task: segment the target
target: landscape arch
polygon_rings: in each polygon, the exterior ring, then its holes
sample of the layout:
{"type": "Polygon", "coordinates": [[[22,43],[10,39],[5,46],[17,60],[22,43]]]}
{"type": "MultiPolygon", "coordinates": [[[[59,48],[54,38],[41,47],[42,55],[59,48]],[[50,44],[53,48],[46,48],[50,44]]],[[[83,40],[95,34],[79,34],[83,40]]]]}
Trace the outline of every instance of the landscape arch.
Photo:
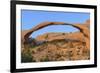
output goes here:
{"type": "Polygon", "coordinates": [[[27,43],[27,41],[30,35],[34,32],[45,27],[53,25],[69,25],[76,28],[80,30],[80,31],[83,35],[85,39],[87,48],[89,48],[90,44],[90,33],[89,28],[85,27],[88,25],[90,25],[89,21],[90,20],[86,21],[86,23],[82,24],[73,24],[61,22],[43,22],[32,28],[28,30],[22,30],[21,35],[22,44],[27,43]],[[88,22],[89,23],[87,23],[87,22],[88,22]]]}

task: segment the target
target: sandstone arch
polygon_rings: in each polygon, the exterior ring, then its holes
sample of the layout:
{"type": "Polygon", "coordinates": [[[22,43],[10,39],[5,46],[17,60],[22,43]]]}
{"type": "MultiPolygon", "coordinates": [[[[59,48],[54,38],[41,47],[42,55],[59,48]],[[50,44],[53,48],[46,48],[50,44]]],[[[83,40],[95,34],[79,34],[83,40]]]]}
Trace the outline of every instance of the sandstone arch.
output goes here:
{"type": "Polygon", "coordinates": [[[89,48],[90,44],[90,39],[89,41],[90,37],[90,32],[88,28],[87,29],[87,25],[89,25],[89,21],[88,23],[89,19],[86,23],[82,24],[73,24],[61,22],[45,22],[41,23],[38,25],[28,30],[23,30],[22,33],[21,37],[22,43],[26,43],[30,35],[34,32],[45,27],[52,25],[69,25],[74,27],[80,30],[80,32],[84,35],[86,43],[87,48],[89,48]]]}

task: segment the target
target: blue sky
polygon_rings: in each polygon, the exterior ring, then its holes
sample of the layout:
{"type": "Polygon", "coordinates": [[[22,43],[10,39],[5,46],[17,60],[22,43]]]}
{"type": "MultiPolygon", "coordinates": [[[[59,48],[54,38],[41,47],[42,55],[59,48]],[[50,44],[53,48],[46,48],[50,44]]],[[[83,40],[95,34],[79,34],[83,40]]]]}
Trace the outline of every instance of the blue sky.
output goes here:
{"type": "MultiPolygon", "coordinates": [[[[78,12],[61,12],[47,11],[41,11],[37,10],[39,11],[35,10],[21,10],[21,18],[22,30],[26,30],[31,28],[39,24],[40,23],[47,21],[57,21],[62,22],[77,23],[83,23],[88,19],[90,18],[90,14],[88,13],[84,13],[80,12],[82,13],[78,12]]],[[[72,32],[79,31],[77,29],[70,26],[62,25],[51,25],[53,26],[49,26],[41,29],[33,33],[32,33],[31,37],[35,38],[37,36],[45,33],[52,32],[72,32]]]]}

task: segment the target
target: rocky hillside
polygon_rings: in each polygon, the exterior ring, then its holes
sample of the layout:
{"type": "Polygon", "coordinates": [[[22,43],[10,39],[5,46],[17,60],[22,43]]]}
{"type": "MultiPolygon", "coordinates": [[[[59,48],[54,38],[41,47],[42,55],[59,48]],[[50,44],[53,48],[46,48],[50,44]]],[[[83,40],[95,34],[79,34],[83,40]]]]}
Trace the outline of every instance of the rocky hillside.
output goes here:
{"type": "Polygon", "coordinates": [[[32,61],[37,62],[52,61],[63,61],[78,60],[88,60],[90,57],[90,51],[86,49],[87,47],[86,48],[86,43],[85,43],[83,35],[79,32],[76,32],[72,33],[48,33],[41,35],[40,35],[35,39],[37,42],[41,42],[42,40],[42,43],[38,45],[31,47],[27,48],[29,49],[24,49],[22,55],[23,53],[22,57],[23,55],[23,61],[21,62],[28,62],[26,61],[30,62],[28,61],[34,62],[32,61]]]}

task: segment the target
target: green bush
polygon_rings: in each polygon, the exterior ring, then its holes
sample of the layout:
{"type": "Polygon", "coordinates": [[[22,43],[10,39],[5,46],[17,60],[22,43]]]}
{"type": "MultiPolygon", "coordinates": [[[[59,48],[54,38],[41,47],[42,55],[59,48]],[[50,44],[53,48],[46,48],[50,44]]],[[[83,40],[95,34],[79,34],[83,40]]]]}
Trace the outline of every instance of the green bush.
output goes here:
{"type": "Polygon", "coordinates": [[[25,62],[23,63],[28,62],[32,62],[32,55],[29,49],[25,49],[21,54],[21,62],[25,62]]]}

